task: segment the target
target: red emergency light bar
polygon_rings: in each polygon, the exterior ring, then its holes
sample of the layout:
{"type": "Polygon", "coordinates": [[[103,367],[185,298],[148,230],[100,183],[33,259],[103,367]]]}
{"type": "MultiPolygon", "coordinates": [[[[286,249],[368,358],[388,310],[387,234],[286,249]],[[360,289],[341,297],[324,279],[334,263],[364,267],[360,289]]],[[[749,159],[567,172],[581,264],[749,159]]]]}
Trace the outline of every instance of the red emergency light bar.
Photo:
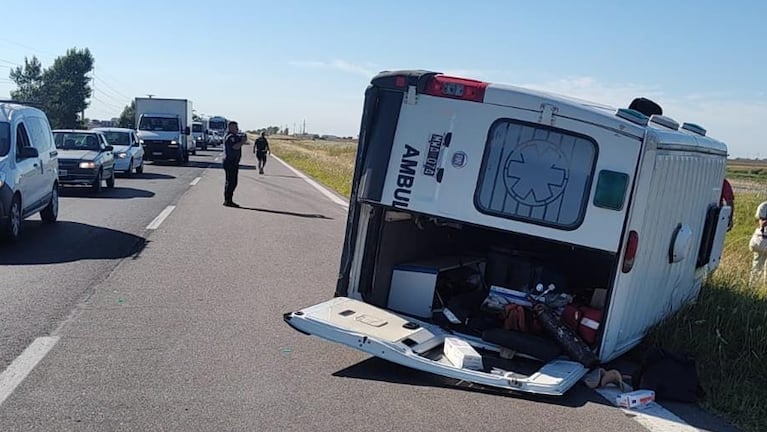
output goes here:
{"type": "Polygon", "coordinates": [[[427,83],[424,93],[429,95],[477,102],[483,102],[488,83],[480,81],[454,77],[443,75],[435,75],[427,83]]]}

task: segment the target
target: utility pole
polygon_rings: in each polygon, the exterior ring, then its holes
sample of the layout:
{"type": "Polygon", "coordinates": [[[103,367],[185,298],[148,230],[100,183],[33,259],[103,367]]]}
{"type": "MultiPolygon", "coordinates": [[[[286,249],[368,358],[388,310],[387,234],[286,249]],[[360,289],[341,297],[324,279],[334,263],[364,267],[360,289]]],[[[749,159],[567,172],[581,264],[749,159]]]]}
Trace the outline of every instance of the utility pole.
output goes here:
{"type": "Polygon", "coordinates": [[[303,133],[305,136],[306,132],[306,121],[304,118],[303,125],[303,133]]]}

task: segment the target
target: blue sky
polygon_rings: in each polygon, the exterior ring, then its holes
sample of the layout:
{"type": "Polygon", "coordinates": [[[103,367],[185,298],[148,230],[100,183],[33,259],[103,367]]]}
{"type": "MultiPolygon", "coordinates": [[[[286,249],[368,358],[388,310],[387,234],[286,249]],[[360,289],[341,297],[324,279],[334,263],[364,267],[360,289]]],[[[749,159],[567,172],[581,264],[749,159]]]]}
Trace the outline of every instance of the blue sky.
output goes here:
{"type": "Polygon", "coordinates": [[[767,116],[767,2],[757,1],[548,1],[393,1],[383,2],[343,1],[191,1],[175,3],[143,0],[101,2],[44,0],[36,2],[33,11],[26,2],[5,2],[2,15],[21,19],[4,19],[0,33],[0,97],[5,97],[13,86],[7,78],[10,65],[23,63],[25,56],[37,55],[47,67],[54,57],[73,47],[89,47],[96,59],[94,100],[85,115],[90,118],[111,118],[135,96],[181,97],[191,99],[197,112],[236,118],[245,128],[306,123],[309,132],[357,136],[364,89],[372,75],[383,69],[428,69],[562,93],[624,107],[636,96],[648,96],[659,102],[670,117],[704,125],[711,135],[728,143],[732,156],[767,157],[761,125],[767,116]]]}

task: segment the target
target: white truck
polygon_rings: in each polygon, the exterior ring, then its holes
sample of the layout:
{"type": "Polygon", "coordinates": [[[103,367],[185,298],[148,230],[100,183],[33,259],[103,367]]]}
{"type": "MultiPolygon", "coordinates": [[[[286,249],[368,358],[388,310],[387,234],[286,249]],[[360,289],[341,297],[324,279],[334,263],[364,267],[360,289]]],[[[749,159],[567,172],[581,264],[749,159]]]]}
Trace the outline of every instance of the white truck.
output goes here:
{"type": "Polygon", "coordinates": [[[159,160],[175,160],[179,165],[188,162],[190,154],[196,154],[195,143],[191,136],[192,118],[192,101],[184,99],[149,98],[135,98],[135,120],[139,138],[145,150],[145,159],[154,161],[159,160]]]}
{"type": "Polygon", "coordinates": [[[374,78],[366,92],[339,276],[334,299],[282,315],[295,330],[348,346],[402,365],[468,382],[528,393],[562,395],[597,364],[607,362],[635,347],[651,327],[697,296],[706,276],[718,267],[731,208],[720,203],[728,148],[695,123],[680,123],[663,114],[600,105],[515,87],[447,76],[429,71],[384,72],[374,78]],[[451,362],[445,352],[445,337],[460,338],[477,350],[483,368],[476,371],[451,362]]]}

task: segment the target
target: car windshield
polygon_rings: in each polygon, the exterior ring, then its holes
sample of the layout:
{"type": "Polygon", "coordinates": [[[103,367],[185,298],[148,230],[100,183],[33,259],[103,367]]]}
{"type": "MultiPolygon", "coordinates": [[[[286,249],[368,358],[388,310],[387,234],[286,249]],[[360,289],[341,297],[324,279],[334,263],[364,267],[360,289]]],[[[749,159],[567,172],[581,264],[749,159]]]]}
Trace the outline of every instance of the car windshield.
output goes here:
{"type": "Polygon", "coordinates": [[[180,131],[178,118],[157,117],[142,117],[139,126],[139,130],[148,131],[176,132],[180,131]]]}
{"type": "Polygon", "coordinates": [[[226,126],[224,121],[210,121],[209,124],[210,128],[213,129],[219,130],[223,130],[226,126]]]}
{"type": "Polygon", "coordinates": [[[108,131],[104,133],[107,141],[110,145],[129,146],[130,144],[130,134],[126,132],[112,132],[108,131]]]}
{"type": "Polygon", "coordinates": [[[193,128],[192,131],[195,132],[203,132],[203,128],[201,124],[193,124],[193,128]]]}
{"type": "Polygon", "coordinates": [[[0,156],[6,156],[10,149],[10,124],[6,122],[0,122],[0,156]]]}
{"type": "Polygon", "coordinates": [[[90,133],[77,133],[73,132],[69,133],[63,132],[54,132],[54,139],[56,148],[62,150],[84,150],[99,151],[100,149],[99,140],[96,134],[90,133]]]}

